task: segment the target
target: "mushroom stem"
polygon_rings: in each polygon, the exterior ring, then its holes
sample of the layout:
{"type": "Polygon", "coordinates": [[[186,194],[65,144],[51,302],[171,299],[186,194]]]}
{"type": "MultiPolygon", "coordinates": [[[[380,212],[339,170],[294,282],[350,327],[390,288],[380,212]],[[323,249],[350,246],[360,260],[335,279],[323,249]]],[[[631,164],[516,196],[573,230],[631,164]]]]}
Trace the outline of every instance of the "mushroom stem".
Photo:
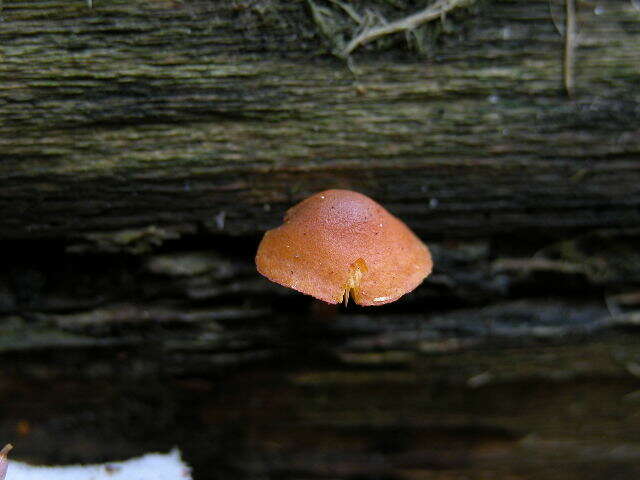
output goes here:
{"type": "Polygon", "coordinates": [[[368,270],[366,263],[362,258],[358,258],[351,266],[350,273],[344,288],[343,299],[345,308],[348,304],[349,296],[351,295],[357,303],[358,302],[359,286],[364,275],[368,270]]]}

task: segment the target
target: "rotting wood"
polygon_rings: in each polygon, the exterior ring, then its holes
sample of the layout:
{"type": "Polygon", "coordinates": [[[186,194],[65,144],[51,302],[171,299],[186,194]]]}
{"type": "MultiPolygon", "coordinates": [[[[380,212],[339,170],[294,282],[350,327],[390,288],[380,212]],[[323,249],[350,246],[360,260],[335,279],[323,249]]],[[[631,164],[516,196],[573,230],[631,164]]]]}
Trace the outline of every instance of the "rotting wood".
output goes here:
{"type": "Polygon", "coordinates": [[[15,258],[0,278],[0,317],[3,326],[0,352],[27,352],[61,348],[112,348],[153,344],[164,351],[169,367],[185,374],[193,373],[205,355],[212,363],[243,364],[252,358],[278,358],[288,350],[296,352],[295,341],[305,345],[312,328],[324,339],[316,346],[332,355],[373,352],[380,350],[430,353],[495,343],[562,342],[568,339],[594,338],[620,328],[636,328],[637,289],[640,284],[640,260],[636,247],[638,235],[595,234],[544,246],[481,243],[430,244],[436,268],[430,279],[413,293],[384,308],[350,308],[342,313],[314,313],[312,299],[267,281],[256,273],[253,261],[255,243],[239,244],[230,254],[212,244],[209,250],[185,250],[182,243],[179,251],[132,256],[130,252],[66,253],[59,248],[15,258]]]}
{"type": "Polygon", "coordinates": [[[301,350],[297,363],[277,370],[235,369],[234,374],[179,378],[139,368],[156,363],[139,351],[116,350],[118,362],[96,352],[67,352],[77,365],[88,359],[97,374],[111,368],[117,373],[114,377],[77,378],[73,363],[61,357],[51,357],[52,367],[65,374],[44,381],[16,375],[5,369],[0,376],[4,393],[11,392],[12,403],[4,405],[0,428],[2,435],[13,435],[15,419],[22,419],[21,455],[35,461],[95,461],[181,445],[194,468],[194,479],[258,478],[269,474],[283,478],[352,478],[358,475],[387,475],[395,477],[438,479],[445,475],[478,479],[500,475],[553,480],[561,469],[563,478],[582,479],[586,470],[638,472],[637,420],[638,380],[626,371],[625,363],[636,357],[638,346],[633,336],[625,335],[594,343],[562,346],[539,345],[534,349],[500,348],[484,351],[474,350],[419,357],[404,365],[382,364],[347,371],[337,363],[332,368],[314,366],[301,350]],[[65,437],[64,450],[56,446],[56,438],[65,437]],[[77,399],[71,406],[69,397],[77,399]]]}
{"type": "Polygon", "coordinates": [[[639,24],[634,7],[627,1],[609,2],[603,11],[578,11],[582,39],[590,50],[580,57],[580,86],[572,103],[559,94],[561,40],[554,35],[546,1],[526,3],[496,2],[482,7],[482,14],[469,14],[457,25],[465,30],[441,35],[428,57],[358,51],[358,77],[334,59],[317,56],[323,47],[303,2],[252,4],[248,8],[198,1],[175,5],[170,2],[106,2],[88,9],[79,2],[5,2],[2,39],[5,61],[0,64],[2,87],[0,234],[4,238],[87,238],[129,230],[169,232],[179,229],[253,235],[278,222],[287,206],[321,188],[342,187],[360,190],[383,203],[426,237],[489,235],[537,229],[559,236],[585,229],[635,227],[640,219],[638,189],[637,77],[639,24]]]}
{"type": "MultiPolygon", "coordinates": [[[[450,23],[453,29],[429,40],[423,56],[385,38],[358,51],[355,73],[329,54],[304,2],[112,1],[92,5],[59,0],[24,2],[4,0],[0,73],[0,235],[4,269],[0,273],[1,436],[20,440],[17,454],[31,460],[64,462],[95,461],[181,445],[195,466],[197,480],[257,478],[380,478],[438,480],[449,477],[490,478],[583,479],[616,472],[627,478],[638,478],[638,320],[640,196],[638,75],[640,24],[634,3],[614,0],[598,11],[583,7],[576,12],[581,29],[580,70],[572,102],[563,95],[560,40],[549,20],[547,0],[530,2],[488,1],[450,23]],[[331,187],[352,188],[371,195],[409,224],[432,247],[437,270],[418,290],[390,307],[326,312],[308,299],[267,282],[256,274],[252,260],[261,231],[280,222],[285,209],[312,192],[331,187]]],[[[403,1],[385,4],[391,14],[409,11],[403,1]]]]}

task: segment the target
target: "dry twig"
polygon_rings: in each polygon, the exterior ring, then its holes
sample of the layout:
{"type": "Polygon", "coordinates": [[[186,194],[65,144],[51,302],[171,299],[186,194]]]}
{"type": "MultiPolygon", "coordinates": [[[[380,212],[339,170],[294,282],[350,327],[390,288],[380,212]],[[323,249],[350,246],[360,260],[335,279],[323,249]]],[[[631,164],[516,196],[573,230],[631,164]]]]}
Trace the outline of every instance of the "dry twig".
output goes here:
{"type": "Polygon", "coordinates": [[[0,451],[0,480],[4,480],[5,478],[8,466],[7,455],[11,451],[13,447],[11,444],[6,444],[0,451]]]}
{"type": "Polygon", "coordinates": [[[576,44],[576,34],[577,28],[575,6],[575,0],[565,0],[566,15],[565,18],[565,38],[564,61],[564,66],[563,79],[566,92],[569,97],[573,97],[574,93],[574,66],[575,58],[574,56],[576,44]]]}
{"type": "Polygon", "coordinates": [[[345,57],[351,54],[354,50],[360,46],[387,35],[400,32],[412,30],[424,23],[441,17],[450,11],[464,4],[468,3],[469,0],[438,0],[433,4],[418,12],[387,24],[372,28],[366,29],[361,33],[354,37],[347,45],[341,53],[345,57]]]}

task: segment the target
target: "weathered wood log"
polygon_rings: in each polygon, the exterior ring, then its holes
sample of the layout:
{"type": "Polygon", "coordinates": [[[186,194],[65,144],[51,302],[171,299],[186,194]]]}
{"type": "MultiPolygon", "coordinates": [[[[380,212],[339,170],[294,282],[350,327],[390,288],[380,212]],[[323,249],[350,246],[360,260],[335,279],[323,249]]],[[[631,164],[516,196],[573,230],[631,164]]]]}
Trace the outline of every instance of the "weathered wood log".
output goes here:
{"type": "Polygon", "coordinates": [[[4,266],[0,272],[0,436],[16,440],[16,458],[55,462],[100,461],[180,445],[195,468],[194,478],[352,478],[424,479],[508,477],[550,479],[633,477],[638,476],[637,398],[640,210],[639,115],[640,15],[634,2],[578,3],[575,96],[568,100],[562,87],[562,4],[555,2],[476,1],[408,34],[387,36],[357,48],[348,60],[336,57],[368,21],[397,19],[414,11],[413,2],[143,1],[32,1],[3,0],[0,27],[0,244],[4,266]],[[322,310],[317,303],[258,278],[252,260],[261,231],[279,223],[287,207],[314,191],[334,187],[355,189],[373,196],[415,229],[432,247],[437,269],[425,284],[398,303],[377,309],[322,310]]]}
{"type": "MultiPolygon", "coordinates": [[[[294,363],[275,369],[270,367],[236,370],[235,376],[176,378],[160,372],[143,374],[135,368],[146,361],[139,349],[132,357],[121,349],[116,362],[103,357],[103,365],[112,364],[118,376],[100,374],[97,379],[73,378],[76,370],[67,360],[68,377],[49,377],[42,382],[9,376],[2,370],[3,414],[0,427],[1,435],[15,439],[22,456],[35,461],[69,462],[112,459],[150,450],[182,445],[195,469],[193,478],[255,478],[274,475],[284,478],[353,478],[388,476],[392,478],[443,478],[460,476],[475,479],[504,475],[520,475],[525,478],[564,478],[604,478],[612,470],[633,477],[638,471],[637,416],[638,380],[629,373],[637,359],[638,345],[635,336],[614,336],[589,344],[541,345],[531,349],[507,348],[411,356],[403,368],[382,362],[375,367],[355,369],[353,364],[320,365],[302,350],[294,363]]],[[[96,366],[96,354],[88,351],[74,359],[89,358],[96,366]]],[[[64,363],[64,356],[48,356],[49,362],[64,363]]],[[[145,359],[159,366],[154,354],[145,359]]]]}
{"type": "MultiPolygon", "coordinates": [[[[536,230],[550,234],[587,228],[637,226],[640,220],[637,116],[640,104],[637,95],[640,24],[632,2],[619,0],[581,10],[575,102],[564,98],[561,87],[561,37],[554,27],[548,1],[481,3],[447,21],[453,30],[432,41],[427,58],[383,48],[373,56],[364,48],[354,53],[355,73],[342,61],[319,54],[327,50],[305,2],[97,2],[93,9],[67,0],[24,3],[5,0],[1,38],[4,49],[1,135],[3,158],[0,168],[0,235],[6,238],[69,237],[123,229],[157,227],[157,237],[200,226],[232,233],[255,233],[276,222],[291,203],[320,188],[347,187],[373,195],[421,232],[437,239],[536,230]]],[[[382,12],[398,17],[410,7],[382,12]]],[[[348,22],[334,5],[336,21],[348,22]]]]}
{"type": "Polygon", "coordinates": [[[5,303],[1,323],[1,435],[17,442],[21,458],[44,462],[104,461],[180,444],[195,469],[195,478],[354,478],[358,477],[427,478],[461,475],[471,478],[526,473],[536,478],[583,478],[587,470],[636,472],[638,453],[635,414],[638,381],[637,308],[638,261],[625,264],[638,237],[597,236],[548,248],[535,258],[492,258],[487,244],[459,244],[454,247],[432,246],[441,269],[432,280],[398,304],[374,310],[354,307],[325,318],[314,311],[313,302],[255,277],[251,258],[224,258],[207,251],[170,252],[117,262],[122,255],[59,254],[62,260],[18,266],[3,276],[5,303]],[[56,275],[61,261],[70,262],[56,275]]]}

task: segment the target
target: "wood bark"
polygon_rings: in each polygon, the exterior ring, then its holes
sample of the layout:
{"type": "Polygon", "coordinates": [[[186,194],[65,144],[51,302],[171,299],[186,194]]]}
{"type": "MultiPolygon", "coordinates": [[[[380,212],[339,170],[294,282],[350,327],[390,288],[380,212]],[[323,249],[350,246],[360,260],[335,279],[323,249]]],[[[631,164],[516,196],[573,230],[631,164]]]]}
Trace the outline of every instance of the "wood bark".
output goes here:
{"type": "Polygon", "coordinates": [[[336,56],[369,22],[400,19],[421,7],[407,1],[325,2],[165,0],[93,1],[46,0],[27,2],[3,0],[0,16],[0,240],[3,261],[0,273],[0,436],[16,444],[15,457],[43,462],[103,461],[179,445],[195,468],[194,478],[453,479],[513,478],[562,479],[635,478],[640,472],[637,410],[639,365],[640,239],[640,14],[635,1],[577,2],[574,96],[568,99],[563,88],[564,6],[560,1],[474,1],[404,35],[391,35],[357,48],[347,60],[336,56]],[[423,286],[397,303],[376,309],[329,309],[258,277],[252,261],[261,232],[278,224],[287,208],[311,193],[328,188],[350,188],[372,196],[414,229],[431,246],[437,269],[423,286]]]}

